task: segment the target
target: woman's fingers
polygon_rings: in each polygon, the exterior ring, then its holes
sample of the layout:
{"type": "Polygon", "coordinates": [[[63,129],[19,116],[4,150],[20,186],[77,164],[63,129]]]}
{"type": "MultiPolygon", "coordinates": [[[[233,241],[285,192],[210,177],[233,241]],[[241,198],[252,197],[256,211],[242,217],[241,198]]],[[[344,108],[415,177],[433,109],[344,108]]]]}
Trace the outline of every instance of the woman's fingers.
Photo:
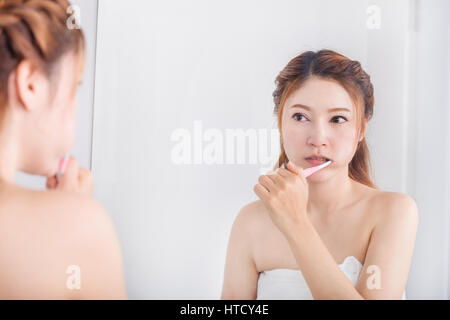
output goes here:
{"type": "Polygon", "coordinates": [[[272,171],[265,175],[260,176],[259,179],[259,183],[266,187],[269,191],[281,186],[285,185],[286,181],[286,180],[294,178],[294,174],[283,168],[279,168],[274,171],[272,171]]]}
{"type": "Polygon", "coordinates": [[[93,180],[91,172],[88,169],[84,168],[80,168],[79,170],[79,174],[78,178],[79,182],[79,191],[82,193],[86,194],[93,195],[93,180]]]}
{"type": "Polygon", "coordinates": [[[305,184],[307,184],[307,181],[305,176],[304,175],[303,168],[298,167],[290,161],[287,163],[287,167],[289,170],[290,171],[298,175],[305,184]]]}
{"type": "Polygon", "coordinates": [[[269,196],[269,192],[265,187],[260,184],[256,184],[254,187],[254,191],[259,198],[264,201],[266,201],[268,196],[269,196]]]}
{"type": "Polygon", "coordinates": [[[254,187],[254,191],[260,198],[264,197],[266,198],[273,192],[278,188],[278,189],[282,188],[292,182],[296,179],[300,178],[306,184],[306,180],[303,174],[302,169],[296,166],[290,162],[287,163],[287,169],[283,168],[278,168],[274,171],[269,172],[265,175],[261,175],[258,180],[259,184],[254,187]]]}
{"type": "Polygon", "coordinates": [[[268,193],[269,192],[275,188],[275,182],[267,175],[261,175],[258,180],[259,184],[260,184],[267,189],[268,193]]]}
{"type": "Polygon", "coordinates": [[[277,168],[275,172],[279,175],[285,178],[291,178],[295,176],[296,174],[284,168],[277,168]]]}
{"type": "Polygon", "coordinates": [[[287,164],[287,168],[291,171],[296,174],[300,174],[299,175],[301,174],[300,170],[302,170],[296,167],[298,166],[295,166],[290,160],[287,164]]]}
{"type": "Polygon", "coordinates": [[[55,189],[57,186],[57,180],[56,176],[51,176],[53,177],[48,177],[46,183],[46,188],[49,189],[55,189]]]}
{"type": "Polygon", "coordinates": [[[70,157],[65,172],[61,175],[59,183],[57,184],[57,188],[59,189],[71,191],[91,195],[93,195],[93,179],[91,173],[88,169],[80,167],[77,160],[73,157],[70,157]]]}
{"type": "Polygon", "coordinates": [[[74,192],[77,188],[78,184],[78,176],[79,166],[77,161],[74,157],[70,157],[67,164],[65,172],[62,174],[59,183],[59,187],[62,189],[73,190],[74,192]]]}
{"type": "Polygon", "coordinates": [[[275,172],[267,175],[275,184],[275,185],[282,186],[285,184],[286,180],[281,174],[280,176],[280,170],[278,167],[278,169],[274,171],[275,172]]]}

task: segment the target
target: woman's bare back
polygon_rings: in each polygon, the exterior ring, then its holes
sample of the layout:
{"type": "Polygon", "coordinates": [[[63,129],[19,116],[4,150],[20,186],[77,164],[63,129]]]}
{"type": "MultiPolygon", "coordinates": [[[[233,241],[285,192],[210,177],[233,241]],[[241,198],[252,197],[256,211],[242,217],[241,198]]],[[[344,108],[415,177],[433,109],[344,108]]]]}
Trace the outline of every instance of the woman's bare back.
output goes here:
{"type": "Polygon", "coordinates": [[[126,298],[120,249],[113,226],[107,214],[99,204],[91,197],[70,192],[56,190],[50,191],[37,191],[29,190],[13,185],[1,184],[0,189],[0,262],[0,299],[115,299],[126,298]],[[80,278],[79,286],[72,286],[72,277],[80,278]]]}

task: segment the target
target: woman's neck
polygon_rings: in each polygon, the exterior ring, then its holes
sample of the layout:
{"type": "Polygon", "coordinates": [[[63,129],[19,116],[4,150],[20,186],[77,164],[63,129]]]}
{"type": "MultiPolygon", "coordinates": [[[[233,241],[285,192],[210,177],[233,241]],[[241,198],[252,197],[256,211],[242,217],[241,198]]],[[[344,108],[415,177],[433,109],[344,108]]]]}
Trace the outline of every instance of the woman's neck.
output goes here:
{"type": "Polygon", "coordinates": [[[0,129],[0,180],[7,182],[14,183],[15,175],[16,172],[20,166],[20,158],[19,153],[20,147],[18,131],[17,127],[13,120],[5,117],[2,122],[0,129]]]}
{"type": "Polygon", "coordinates": [[[321,218],[325,219],[338,212],[348,203],[354,191],[355,186],[353,181],[348,177],[348,173],[346,170],[341,173],[336,175],[332,178],[322,182],[313,182],[309,183],[309,198],[307,208],[309,216],[313,215],[317,215],[321,218]]]}

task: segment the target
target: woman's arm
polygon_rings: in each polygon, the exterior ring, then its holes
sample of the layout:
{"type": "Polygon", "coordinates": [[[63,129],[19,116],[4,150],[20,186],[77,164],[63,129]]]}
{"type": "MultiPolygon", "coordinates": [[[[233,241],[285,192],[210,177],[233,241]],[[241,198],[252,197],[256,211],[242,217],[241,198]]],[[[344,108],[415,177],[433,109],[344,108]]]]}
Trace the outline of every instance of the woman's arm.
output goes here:
{"type": "Polygon", "coordinates": [[[359,292],[367,299],[401,299],[406,286],[414,248],[419,219],[418,208],[415,200],[405,194],[397,193],[389,193],[383,202],[378,212],[380,218],[372,233],[371,238],[366,255],[365,263],[361,271],[361,275],[356,286],[359,292]]]}
{"type": "Polygon", "coordinates": [[[418,222],[418,210],[415,201],[406,195],[397,194],[383,205],[384,211],[379,212],[380,218],[372,233],[364,265],[355,288],[350,281],[340,269],[311,224],[306,221],[298,226],[298,232],[291,236],[288,240],[304,278],[307,282],[314,299],[401,299],[406,284],[412,256],[418,222]]]}
{"type": "Polygon", "coordinates": [[[273,222],[287,239],[299,267],[315,299],[380,299],[396,298],[400,299],[405,287],[412,256],[418,222],[418,210],[415,201],[407,195],[396,193],[382,193],[383,198],[376,201],[374,205],[381,203],[378,207],[372,208],[380,216],[372,231],[363,271],[355,288],[336,263],[308,218],[306,205],[309,194],[308,183],[302,170],[289,162],[286,169],[280,168],[268,175],[259,176],[259,184],[255,185],[254,190],[268,209],[273,222]],[[366,282],[365,271],[376,272],[368,281],[379,280],[381,284],[380,288],[366,282]]]}
{"type": "Polygon", "coordinates": [[[120,245],[115,230],[114,226],[108,214],[95,199],[86,197],[84,200],[84,213],[79,212],[81,218],[77,223],[79,238],[73,240],[73,256],[79,256],[78,261],[81,273],[81,286],[80,290],[71,291],[75,295],[71,298],[82,299],[127,299],[122,257],[120,245]]]}
{"type": "Polygon", "coordinates": [[[258,274],[252,255],[251,240],[251,221],[255,213],[252,209],[252,205],[246,205],[239,213],[234,222],[232,227],[227,250],[226,260],[223,285],[221,299],[249,299],[256,299],[258,274]]]}

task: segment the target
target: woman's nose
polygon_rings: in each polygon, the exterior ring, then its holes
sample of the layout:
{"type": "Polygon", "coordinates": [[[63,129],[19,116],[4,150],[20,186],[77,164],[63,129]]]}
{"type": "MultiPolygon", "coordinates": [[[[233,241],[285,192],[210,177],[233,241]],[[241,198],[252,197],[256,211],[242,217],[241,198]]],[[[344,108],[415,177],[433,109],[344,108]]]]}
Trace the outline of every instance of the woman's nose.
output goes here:
{"type": "Polygon", "coordinates": [[[308,143],[312,145],[313,146],[321,146],[326,145],[328,140],[326,130],[318,125],[315,126],[315,127],[311,129],[311,132],[309,132],[308,143]]]}

